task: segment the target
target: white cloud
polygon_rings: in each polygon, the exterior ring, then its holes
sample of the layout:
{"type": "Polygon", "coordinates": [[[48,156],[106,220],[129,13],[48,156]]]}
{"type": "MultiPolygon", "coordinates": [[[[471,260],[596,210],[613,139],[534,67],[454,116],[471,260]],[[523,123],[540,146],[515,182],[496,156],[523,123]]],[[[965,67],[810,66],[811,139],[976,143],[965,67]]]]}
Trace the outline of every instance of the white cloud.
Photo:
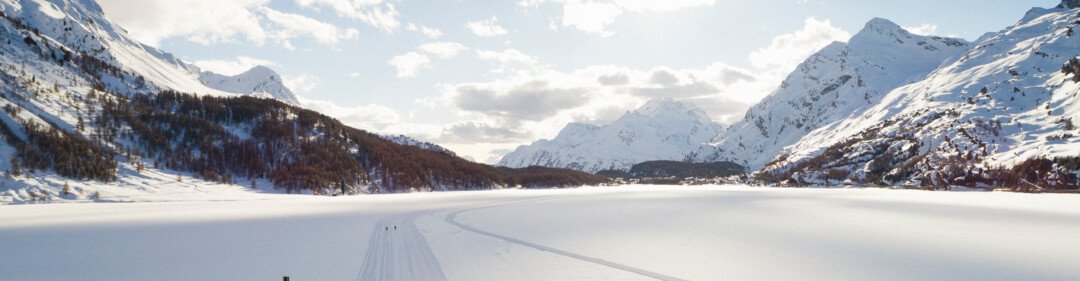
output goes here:
{"type": "Polygon", "coordinates": [[[588,100],[586,88],[576,87],[561,87],[553,84],[549,81],[540,79],[518,83],[497,85],[487,84],[468,84],[455,86],[448,98],[461,110],[483,113],[487,115],[502,118],[509,123],[516,123],[520,121],[537,121],[547,119],[559,111],[577,106],[588,100]]]}
{"type": "Polygon", "coordinates": [[[311,37],[321,44],[328,45],[332,45],[336,44],[340,41],[354,38],[359,34],[357,30],[349,28],[344,29],[300,15],[281,12],[267,8],[262,8],[261,11],[266,15],[267,19],[277,27],[272,33],[272,38],[281,42],[285,46],[292,46],[290,40],[294,38],[303,37],[311,37]]]}
{"type": "Polygon", "coordinates": [[[667,12],[685,8],[702,7],[707,7],[715,4],[715,0],[667,0],[663,1],[649,0],[619,0],[607,1],[585,0],[522,0],[517,3],[522,7],[534,8],[546,3],[559,3],[563,4],[562,26],[573,27],[584,32],[598,34],[606,37],[614,34],[606,28],[619,17],[627,12],[667,12]]]}
{"type": "Polygon", "coordinates": [[[650,11],[661,12],[665,12],[685,8],[692,7],[711,6],[715,4],[715,0],[666,0],[662,1],[650,0],[615,0],[615,3],[619,6],[629,11],[636,12],[650,11]]]}
{"type": "Polygon", "coordinates": [[[652,84],[656,84],[664,86],[668,86],[677,84],[680,80],[670,69],[662,68],[651,71],[653,72],[650,75],[649,82],[652,84]]]}
{"type": "Polygon", "coordinates": [[[521,52],[515,49],[508,49],[501,51],[477,50],[477,57],[482,60],[497,61],[504,64],[517,63],[532,65],[538,63],[537,59],[521,52]]]}
{"type": "Polygon", "coordinates": [[[534,8],[548,1],[546,0],[519,0],[518,5],[523,7],[530,8],[534,8]]]}
{"type": "Polygon", "coordinates": [[[129,0],[98,0],[110,18],[128,30],[132,36],[141,42],[157,47],[163,39],[174,37],[183,37],[190,41],[205,45],[231,41],[241,38],[258,45],[263,44],[267,38],[267,33],[261,25],[257,9],[266,5],[270,0],[243,0],[221,1],[187,0],[141,0],[136,4],[129,0]]]}
{"type": "Polygon", "coordinates": [[[503,127],[495,126],[473,121],[466,121],[446,126],[440,135],[438,141],[444,143],[466,144],[471,143],[497,143],[518,142],[526,140],[530,135],[528,132],[518,131],[503,127]]]}
{"type": "Polygon", "coordinates": [[[310,92],[321,80],[317,77],[313,75],[307,74],[303,74],[301,75],[288,77],[284,77],[283,81],[286,87],[292,90],[303,93],[304,92],[310,92]]]}
{"type": "Polygon", "coordinates": [[[419,32],[432,39],[437,39],[443,35],[442,31],[436,28],[434,28],[412,23],[406,25],[405,29],[411,31],[419,32]]]}
{"type": "Polygon", "coordinates": [[[335,118],[341,121],[345,124],[357,128],[377,132],[381,132],[386,129],[397,126],[403,122],[402,118],[398,112],[388,107],[374,104],[348,107],[339,105],[335,103],[327,101],[309,99],[302,97],[298,97],[300,104],[304,107],[327,115],[335,118]]]}
{"type": "Polygon", "coordinates": [[[487,19],[474,21],[469,21],[464,26],[474,34],[481,37],[487,37],[498,36],[507,34],[507,31],[501,26],[497,24],[497,17],[493,16],[487,19]]]}
{"type": "Polygon", "coordinates": [[[289,50],[293,47],[290,39],[305,37],[313,38],[320,44],[333,45],[342,40],[354,38],[357,34],[357,30],[349,28],[341,28],[300,15],[282,12],[268,8],[269,0],[242,0],[220,1],[184,0],[150,0],[140,1],[139,5],[133,5],[127,0],[102,0],[101,3],[109,17],[128,30],[134,38],[149,45],[158,46],[163,39],[180,37],[199,44],[206,45],[227,42],[245,41],[260,46],[268,42],[278,43],[289,50]]]}
{"type": "Polygon", "coordinates": [[[191,62],[202,70],[224,75],[236,75],[244,72],[256,66],[278,66],[278,64],[268,60],[262,59],[252,58],[245,56],[239,56],[232,60],[200,60],[191,62]]]}
{"type": "Polygon", "coordinates": [[[305,8],[317,9],[320,7],[328,7],[333,10],[340,16],[359,20],[373,27],[386,32],[392,32],[400,28],[402,24],[397,18],[400,14],[397,11],[394,5],[381,0],[295,0],[298,5],[305,8]]]}
{"type": "Polygon", "coordinates": [[[932,24],[925,23],[920,25],[912,27],[904,27],[904,29],[914,34],[919,35],[927,36],[932,35],[936,35],[937,30],[939,26],[932,24]]]}
{"type": "Polygon", "coordinates": [[[752,64],[760,68],[772,68],[779,72],[784,73],[794,70],[796,66],[812,54],[831,43],[837,41],[845,41],[852,37],[850,33],[833,26],[829,20],[821,21],[811,17],[804,20],[804,26],[801,30],[775,37],[769,46],[752,52],[749,58],[752,64]]]}
{"type": "Polygon", "coordinates": [[[432,59],[426,54],[430,54],[442,59],[447,59],[458,55],[463,51],[469,49],[461,44],[453,42],[435,42],[423,44],[417,47],[419,52],[415,51],[393,57],[387,62],[396,69],[398,78],[413,78],[417,76],[419,72],[432,66],[432,59]]]}
{"type": "Polygon", "coordinates": [[[614,34],[606,29],[607,26],[615,21],[616,18],[623,13],[623,9],[614,4],[610,3],[591,2],[587,1],[571,0],[564,5],[564,12],[562,20],[563,26],[573,27],[588,33],[596,33],[606,37],[614,34]]]}
{"type": "Polygon", "coordinates": [[[435,42],[433,43],[429,43],[423,44],[418,47],[421,51],[437,56],[440,58],[445,59],[455,57],[463,51],[469,49],[463,45],[459,43],[451,42],[435,42]]]}
{"type": "Polygon", "coordinates": [[[397,72],[397,78],[414,78],[422,70],[431,67],[431,60],[425,55],[415,52],[410,52],[405,54],[396,56],[392,58],[387,63],[394,66],[397,72]]]}
{"type": "Polygon", "coordinates": [[[523,53],[515,49],[507,49],[502,51],[482,50],[476,50],[477,58],[481,60],[493,62],[497,66],[490,71],[493,73],[505,73],[516,72],[531,73],[539,71],[541,67],[538,60],[534,57],[523,53]]]}

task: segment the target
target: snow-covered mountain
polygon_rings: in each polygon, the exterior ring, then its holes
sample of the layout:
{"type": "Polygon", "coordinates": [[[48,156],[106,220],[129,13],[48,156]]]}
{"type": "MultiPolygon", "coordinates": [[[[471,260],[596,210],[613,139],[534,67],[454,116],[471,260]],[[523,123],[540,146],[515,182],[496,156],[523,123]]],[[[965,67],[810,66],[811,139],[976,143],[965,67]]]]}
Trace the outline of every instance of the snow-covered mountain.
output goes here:
{"type": "Polygon", "coordinates": [[[417,144],[400,144],[372,133],[351,128],[326,115],[295,106],[296,99],[281,82],[281,77],[265,66],[231,77],[204,73],[166,53],[131,39],[124,30],[110,22],[93,0],[0,0],[0,172],[0,204],[60,200],[126,201],[128,197],[155,193],[198,194],[200,188],[220,189],[232,193],[255,189],[322,194],[341,194],[499,188],[509,186],[543,187],[600,184],[607,178],[563,169],[503,169],[476,163],[417,144]],[[248,97],[267,96],[294,103],[248,97]]]}
{"type": "Polygon", "coordinates": [[[961,39],[916,35],[885,19],[875,18],[846,43],[834,42],[811,56],[783,81],[779,88],[748,110],[744,118],[694,154],[695,161],[732,161],[756,170],[775,158],[786,147],[800,141],[809,132],[840,120],[859,115],[868,108],[879,103],[886,94],[899,86],[920,80],[948,59],[959,56],[970,47],[969,43],[961,39]]]}
{"type": "Polygon", "coordinates": [[[589,172],[596,172],[602,170],[629,170],[634,164],[654,160],[685,160],[689,154],[714,136],[723,131],[723,127],[711,120],[703,110],[691,104],[664,98],[651,100],[637,110],[625,114],[614,122],[604,125],[593,125],[581,123],[569,123],[553,140],[540,140],[532,144],[520,147],[503,157],[498,165],[510,167],[542,166],[567,168],[589,172]]]}
{"type": "MultiPolygon", "coordinates": [[[[97,59],[104,63],[119,67],[123,70],[143,77],[143,81],[106,81],[106,89],[124,93],[151,91],[164,89],[203,94],[220,94],[220,92],[207,87],[197,80],[197,69],[166,53],[132,39],[124,30],[114,24],[105,17],[100,7],[93,0],[67,0],[57,1],[35,0],[0,0],[0,6],[5,16],[35,31],[35,36],[28,36],[32,39],[45,39],[62,46],[67,52],[84,54],[97,59]]],[[[8,31],[15,32],[18,26],[9,26],[8,31]]]]}
{"type": "Polygon", "coordinates": [[[228,76],[210,72],[202,72],[198,79],[204,84],[211,88],[230,93],[247,94],[254,96],[270,98],[274,98],[291,104],[298,105],[299,103],[292,91],[285,86],[280,76],[270,68],[263,66],[256,66],[249,70],[233,76],[228,76]]]}
{"type": "MultiPolygon", "coordinates": [[[[1048,185],[1067,184],[1059,181],[1077,170],[1075,158],[1080,155],[1080,133],[1074,125],[1080,115],[1080,91],[1076,71],[1080,64],[1075,58],[1080,54],[1080,20],[1080,1],[1068,0],[1053,9],[1033,8],[1016,24],[982,38],[960,56],[949,60],[925,77],[892,90],[867,107],[814,130],[782,152],[763,172],[775,177],[817,183],[830,179],[850,179],[854,181],[896,183],[901,181],[934,186],[986,184],[991,185],[1019,177],[1032,182],[1042,182],[1048,185]],[[995,166],[1009,169],[990,172],[995,166]],[[1012,176],[999,175],[1007,170],[1012,176]]],[[[748,115],[750,121],[759,119],[748,115]]]]}
{"type": "MultiPolygon", "coordinates": [[[[127,78],[138,80],[124,81],[123,77],[112,77],[118,79],[103,79],[102,89],[122,93],[156,92],[162,90],[171,90],[188,93],[217,95],[248,94],[273,97],[295,104],[296,100],[290,91],[282,85],[280,77],[266,67],[257,67],[230,80],[218,75],[201,71],[198,67],[184,62],[165,52],[139,42],[130,37],[127,32],[107,19],[99,5],[92,0],[0,0],[0,6],[5,16],[35,31],[35,37],[40,37],[64,47],[49,55],[57,59],[70,58],[77,53],[98,59],[101,64],[119,67],[118,71],[128,72],[127,78]]],[[[112,76],[126,76],[115,72],[112,76]]],[[[14,60],[27,59],[13,56],[14,60]]]]}

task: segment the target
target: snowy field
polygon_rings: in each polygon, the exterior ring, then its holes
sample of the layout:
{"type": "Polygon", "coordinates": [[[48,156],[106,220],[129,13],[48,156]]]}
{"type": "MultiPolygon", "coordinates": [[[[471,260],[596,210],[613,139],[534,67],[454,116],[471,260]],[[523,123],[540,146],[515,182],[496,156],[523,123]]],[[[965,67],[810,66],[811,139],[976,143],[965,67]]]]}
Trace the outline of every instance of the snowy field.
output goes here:
{"type": "Polygon", "coordinates": [[[867,189],[768,189],[737,186],[672,187],[628,186],[553,190],[514,190],[335,197],[259,194],[222,201],[114,203],[83,203],[0,206],[0,280],[280,280],[283,274],[297,280],[749,280],[1078,280],[1080,271],[1080,195],[907,191],[867,189]]]}

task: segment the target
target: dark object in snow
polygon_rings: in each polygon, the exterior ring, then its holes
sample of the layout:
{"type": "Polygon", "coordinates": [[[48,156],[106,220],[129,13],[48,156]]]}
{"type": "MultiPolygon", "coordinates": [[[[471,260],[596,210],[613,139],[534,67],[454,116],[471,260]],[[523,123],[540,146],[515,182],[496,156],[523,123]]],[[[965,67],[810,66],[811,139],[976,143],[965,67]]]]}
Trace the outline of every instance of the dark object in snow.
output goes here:
{"type": "Polygon", "coordinates": [[[633,165],[629,173],[635,178],[650,177],[668,177],[685,178],[689,177],[706,178],[724,177],[741,174],[745,173],[745,168],[733,162],[719,162],[697,163],[673,161],[648,161],[633,165]]]}

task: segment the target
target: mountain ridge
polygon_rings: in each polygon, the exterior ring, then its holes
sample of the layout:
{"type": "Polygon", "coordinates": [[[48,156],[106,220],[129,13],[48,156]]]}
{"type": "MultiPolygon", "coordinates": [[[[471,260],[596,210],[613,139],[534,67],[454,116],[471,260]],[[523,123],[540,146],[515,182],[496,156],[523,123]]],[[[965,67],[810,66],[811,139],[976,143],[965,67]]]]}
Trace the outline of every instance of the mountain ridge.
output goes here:
{"type": "Polygon", "coordinates": [[[1068,0],[1054,9],[1034,8],[1013,26],[983,37],[961,56],[947,61],[924,78],[889,91],[880,101],[856,116],[839,120],[806,135],[803,140],[786,148],[784,152],[764,167],[761,175],[774,181],[787,180],[809,184],[820,184],[842,180],[865,183],[906,184],[921,186],[1005,186],[1024,188],[1035,186],[1050,188],[1075,187],[1080,144],[1073,122],[1080,114],[1079,86],[1075,83],[1068,66],[1080,53],[1080,39],[1071,34],[1080,22],[1080,16],[1068,0]]]}
{"type": "Polygon", "coordinates": [[[798,142],[810,131],[850,116],[854,116],[878,102],[888,91],[927,75],[946,60],[967,49],[970,44],[961,39],[914,35],[888,20],[874,17],[847,42],[833,42],[815,53],[802,63],[781,83],[780,87],[748,110],[743,120],[734,124],[726,131],[695,152],[692,158],[698,162],[732,161],[756,170],[773,160],[786,147],[798,142]]]}
{"type": "Polygon", "coordinates": [[[205,71],[201,72],[198,79],[205,85],[213,89],[233,93],[250,95],[277,99],[290,104],[299,105],[299,101],[292,91],[284,85],[282,78],[274,71],[268,67],[259,65],[252,68],[242,73],[230,76],[205,71]]]}
{"type": "Polygon", "coordinates": [[[523,145],[503,157],[498,165],[510,167],[522,167],[535,165],[566,168],[591,172],[603,170],[628,170],[635,164],[651,160],[684,160],[691,151],[724,129],[712,121],[704,111],[694,105],[668,98],[650,100],[636,110],[630,111],[608,124],[600,125],[593,125],[581,123],[570,123],[552,140],[540,140],[528,145],[523,145]]]}

